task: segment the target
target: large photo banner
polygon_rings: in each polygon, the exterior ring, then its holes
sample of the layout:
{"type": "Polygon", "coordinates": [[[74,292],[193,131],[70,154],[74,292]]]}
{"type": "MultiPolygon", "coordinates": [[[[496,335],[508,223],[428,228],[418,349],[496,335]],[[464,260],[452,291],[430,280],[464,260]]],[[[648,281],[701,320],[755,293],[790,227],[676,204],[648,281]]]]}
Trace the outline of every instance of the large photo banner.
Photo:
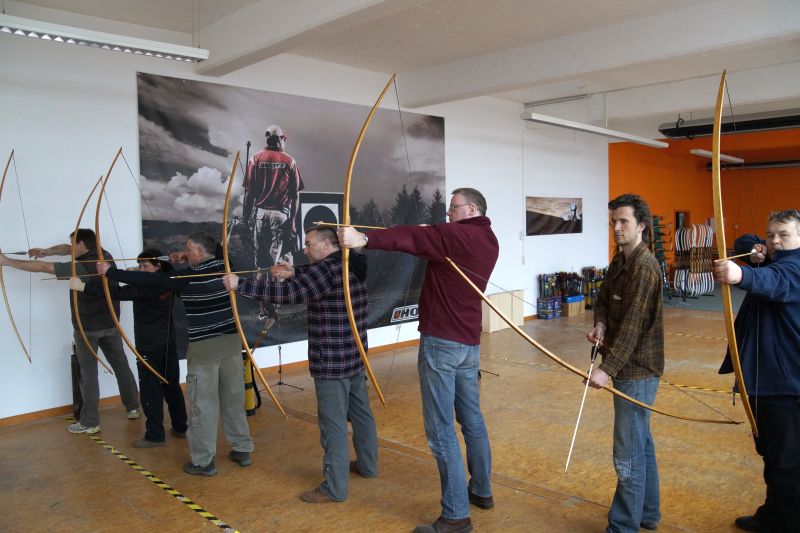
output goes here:
{"type": "MultiPolygon", "coordinates": [[[[265,269],[277,262],[307,264],[303,249],[304,232],[317,221],[338,222],[342,220],[342,193],[350,154],[370,107],[141,73],[138,74],[138,96],[140,163],[144,247],[167,253],[182,250],[190,233],[206,232],[219,241],[224,230],[229,240],[229,254],[235,271],[265,269]],[[228,228],[222,228],[224,201],[237,151],[241,159],[234,172],[228,228]]],[[[401,224],[436,224],[445,222],[444,118],[379,108],[362,143],[353,175],[350,212],[352,224],[385,227],[401,224]]],[[[405,254],[368,251],[369,328],[416,319],[416,306],[424,274],[424,262],[405,254]]],[[[239,311],[251,346],[272,345],[306,339],[306,305],[262,305],[251,299],[239,298],[239,311]]],[[[259,271],[242,277],[269,275],[259,271]]]]}

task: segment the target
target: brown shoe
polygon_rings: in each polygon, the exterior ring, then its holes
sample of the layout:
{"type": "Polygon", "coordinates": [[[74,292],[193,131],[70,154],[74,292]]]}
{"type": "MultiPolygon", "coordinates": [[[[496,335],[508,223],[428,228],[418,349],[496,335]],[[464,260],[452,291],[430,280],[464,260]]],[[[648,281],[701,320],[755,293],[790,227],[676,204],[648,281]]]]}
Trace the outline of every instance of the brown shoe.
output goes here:
{"type": "Polygon", "coordinates": [[[485,510],[492,509],[494,505],[493,497],[491,495],[486,497],[477,495],[472,493],[468,491],[469,503],[485,510]]]}
{"type": "Polygon", "coordinates": [[[300,499],[308,503],[328,503],[337,501],[328,496],[318,487],[313,490],[304,492],[299,495],[300,499]]]}
{"type": "Polygon", "coordinates": [[[474,530],[469,517],[461,519],[450,520],[440,516],[433,524],[417,526],[412,533],[469,533],[474,530]]]}

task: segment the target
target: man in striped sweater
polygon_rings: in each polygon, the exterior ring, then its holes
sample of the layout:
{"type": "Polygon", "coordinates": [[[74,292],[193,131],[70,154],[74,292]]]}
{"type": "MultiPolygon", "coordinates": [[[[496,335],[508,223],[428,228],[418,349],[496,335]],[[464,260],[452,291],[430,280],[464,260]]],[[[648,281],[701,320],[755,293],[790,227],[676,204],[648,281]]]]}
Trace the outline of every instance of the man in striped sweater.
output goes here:
{"type": "MultiPolygon", "coordinates": [[[[244,296],[274,303],[308,303],[308,355],[310,372],[314,380],[317,398],[318,422],[324,452],[323,465],[323,481],[316,489],[301,493],[300,498],[307,503],[322,503],[344,501],[347,497],[350,471],[369,479],[377,475],[377,433],[366,387],[365,367],[360,357],[348,319],[344,299],[342,255],[335,232],[327,227],[315,227],[307,232],[304,251],[311,264],[296,267],[286,264],[276,265],[272,270],[274,277],[287,281],[268,281],[264,279],[241,279],[233,273],[222,278],[226,287],[244,296]],[[349,462],[348,419],[352,425],[356,461],[349,462]]],[[[367,310],[366,259],[363,254],[350,254],[350,279],[353,308],[362,343],[367,346],[367,310]]]]}
{"type": "Polygon", "coordinates": [[[188,321],[189,346],[187,356],[187,392],[190,404],[189,423],[187,437],[191,460],[183,466],[186,474],[212,476],[218,473],[215,462],[218,419],[221,415],[224,435],[231,446],[230,459],[242,466],[252,465],[251,453],[254,448],[244,410],[244,373],[241,354],[242,345],[238,337],[229,297],[221,278],[225,270],[223,260],[214,257],[216,241],[204,233],[195,233],[189,236],[184,251],[172,255],[172,261],[185,262],[189,268],[175,270],[168,274],[117,270],[104,263],[98,263],[98,272],[116,281],[145,287],[176,290],[183,301],[188,321]],[[214,274],[218,275],[184,278],[185,274],[214,274]]]}

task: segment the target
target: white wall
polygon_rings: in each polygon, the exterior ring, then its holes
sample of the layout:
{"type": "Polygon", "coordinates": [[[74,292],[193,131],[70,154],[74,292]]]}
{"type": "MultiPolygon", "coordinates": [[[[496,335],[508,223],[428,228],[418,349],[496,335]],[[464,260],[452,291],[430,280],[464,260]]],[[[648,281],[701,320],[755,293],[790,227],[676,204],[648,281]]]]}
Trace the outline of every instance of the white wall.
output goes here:
{"type": "MultiPolygon", "coordinates": [[[[525,271],[534,285],[538,274],[562,271],[580,271],[583,266],[606,266],[608,262],[608,152],[607,143],[602,137],[541,125],[525,129],[523,134],[524,154],[525,196],[582,197],[583,219],[583,232],[579,234],[536,236],[525,237],[525,271]]],[[[528,302],[535,302],[535,288],[528,302]]],[[[534,312],[526,309],[526,315],[534,312]]]]}
{"type": "MultiPolygon", "coordinates": [[[[0,135],[0,156],[4,160],[14,147],[31,247],[65,242],[87,193],[100,175],[105,173],[117,149],[122,146],[134,175],[138,176],[138,148],[136,71],[181,77],[369,105],[387,79],[383,74],[352,69],[286,54],[221,78],[205,78],[193,75],[192,65],[26,39],[0,34],[0,101],[4,102],[0,135]]],[[[555,130],[528,131],[520,119],[521,106],[500,100],[483,98],[415,110],[445,116],[447,191],[462,186],[475,186],[487,195],[489,210],[501,247],[501,257],[491,280],[505,289],[525,289],[528,302],[535,301],[535,276],[541,272],[579,268],[586,264],[605,264],[607,249],[606,234],[607,154],[605,141],[555,130]],[[578,236],[524,237],[524,195],[584,197],[584,233],[578,236]]],[[[4,368],[0,380],[0,418],[70,404],[71,394],[68,357],[71,343],[68,292],[63,282],[37,280],[42,277],[4,269],[11,305],[26,344],[32,348],[33,365],[25,361],[5,314],[0,317],[0,343],[4,368]]],[[[125,168],[119,168],[108,192],[122,249],[139,251],[141,244],[140,197],[125,168]]],[[[1,247],[5,250],[27,249],[13,168],[0,207],[1,247]]],[[[373,347],[417,337],[414,325],[407,325],[399,331],[393,327],[370,331],[370,343],[373,347]]],[[[116,254],[119,248],[107,214],[101,218],[105,246],[116,254]]],[[[305,342],[283,347],[284,363],[305,358],[305,342]]],[[[118,395],[114,378],[101,372],[101,397],[118,395]]],[[[259,350],[258,359],[260,366],[276,365],[276,347],[259,350]]],[[[132,332],[130,307],[123,306],[123,326],[132,332]]],[[[84,226],[94,221],[94,212],[88,214],[84,226]]],[[[489,292],[502,290],[491,286],[489,292]]]]}

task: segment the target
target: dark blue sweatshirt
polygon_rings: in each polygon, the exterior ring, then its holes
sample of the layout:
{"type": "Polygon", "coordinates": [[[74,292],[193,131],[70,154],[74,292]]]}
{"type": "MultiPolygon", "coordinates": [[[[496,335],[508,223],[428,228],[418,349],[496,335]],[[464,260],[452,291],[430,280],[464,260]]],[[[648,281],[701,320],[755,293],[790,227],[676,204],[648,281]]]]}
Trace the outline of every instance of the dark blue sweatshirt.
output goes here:
{"type": "MultiPolygon", "coordinates": [[[[743,279],[736,287],[747,292],[734,324],[746,388],[750,396],[800,396],[800,249],[786,251],[777,250],[773,261],[766,260],[761,266],[742,266],[743,279]]],[[[736,240],[736,253],[749,251],[753,245],[762,241],[751,235],[745,235],[736,240]]],[[[732,373],[731,359],[727,355],[719,373],[732,373]]]]}

